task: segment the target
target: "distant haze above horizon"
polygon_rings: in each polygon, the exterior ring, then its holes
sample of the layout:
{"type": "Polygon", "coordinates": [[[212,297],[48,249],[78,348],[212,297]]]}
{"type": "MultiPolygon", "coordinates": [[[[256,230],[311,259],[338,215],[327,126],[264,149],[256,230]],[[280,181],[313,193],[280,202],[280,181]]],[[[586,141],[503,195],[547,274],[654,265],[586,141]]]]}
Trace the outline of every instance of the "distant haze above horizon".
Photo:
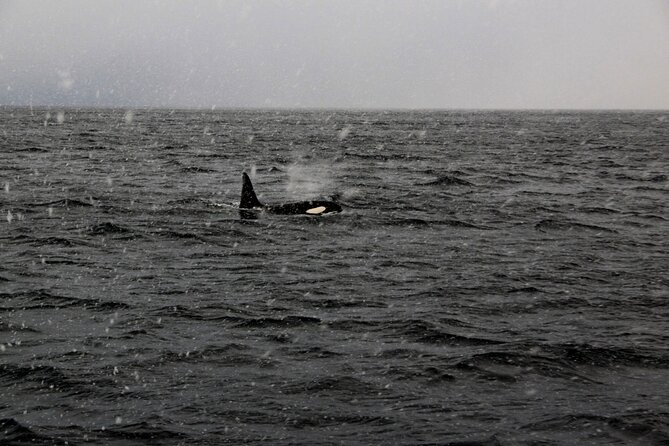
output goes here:
{"type": "Polygon", "coordinates": [[[379,0],[275,1],[268,0],[192,1],[103,1],[66,0],[55,2],[0,0],[0,105],[203,108],[400,108],[597,109],[669,109],[669,0],[446,0],[420,1],[379,0]]]}

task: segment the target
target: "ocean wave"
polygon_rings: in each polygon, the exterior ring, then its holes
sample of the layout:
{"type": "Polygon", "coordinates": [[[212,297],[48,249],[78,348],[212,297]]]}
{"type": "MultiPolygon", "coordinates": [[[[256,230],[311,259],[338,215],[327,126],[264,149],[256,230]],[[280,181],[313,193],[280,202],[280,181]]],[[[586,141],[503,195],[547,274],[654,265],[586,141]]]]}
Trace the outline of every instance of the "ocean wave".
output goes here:
{"type": "Polygon", "coordinates": [[[209,168],[198,166],[192,166],[188,165],[190,166],[184,166],[179,169],[183,173],[213,173],[217,172],[216,170],[209,168]]]}
{"type": "Polygon", "coordinates": [[[373,384],[352,376],[341,376],[331,376],[323,377],[307,381],[299,381],[290,383],[282,387],[283,392],[289,394],[296,394],[301,393],[316,394],[324,392],[337,395],[354,395],[377,394],[385,389],[373,384]]]}
{"type": "Polygon", "coordinates": [[[53,294],[46,290],[29,291],[9,293],[0,293],[0,298],[6,306],[0,307],[0,311],[12,311],[18,309],[26,310],[33,309],[57,309],[73,307],[79,307],[90,310],[103,311],[126,309],[131,308],[127,303],[115,301],[86,298],[76,298],[53,294]]]}
{"type": "Polygon", "coordinates": [[[94,225],[88,228],[87,233],[91,235],[104,235],[129,234],[134,232],[134,231],[126,227],[110,222],[103,222],[94,225]]]}
{"type": "Polygon", "coordinates": [[[36,203],[32,206],[41,206],[73,208],[82,207],[94,207],[99,200],[98,198],[91,196],[85,199],[81,199],[65,198],[47,202],[36,203]]]}
{"type": "Polygon", "coordinates": [[[345,356],[345,354],[337,352],[318,346],[301,347],[295,346],[283,347],[278,350],[281,355],[286,355],[301,361],[308,361],[314,359],[318,359],[338,357],[345,356]]]}
{"type": "Polygon", "coordinates": [[[457,377],[453,374],[445,371],[435,366],[425,366],[425,367],[415,365],[411,366],[389,366],[383,373],[394,380],[403,381],[421,382],[427,385],[439,385],[445,383],[451,383],[457,380],[457,377]]]}
{"type": "Polygon", "coordinates": [[[425,227],[436,226],[445,226],[461,228],[476,229],[484,230],[492,228],[467,222],[465,221],[454,219],[442,219],[430,220],[418,218],[395,218],[393,219],[389,219],[384,223],[389,226],[425,227]]]}
{"type": "Polygon", "coordinates": [[[542,232],[555,231],[570,231],[574,230],[581,231],[583,230],[612,233],[616,233],[619,231],[612,229],[600,226],[565,220],[544,219],[534,225],[535,229],[542,232]]]}
{"type": "Polygon", "coordinates": [[[103,430],[98,430],[92,433],[102,444],[120,440],[126,442],[132,441],[144,444],[164,444],[169,441],[177,441],[179,445],[185,440],[191,438],[188,434],[179,431],[175,429],[176,424],[173,422],[163,421],[157,422],[154,420],[150,422],[143,421],[125,424],[121,423],[112,426],[103,430]]]}
{"type": "Polygon", "coordinates": [[[29,243],[35,246],[57,245],[66,247],[83,246],[89,246],[92,244],[90,242],[78,238],[68,237],[48,236],[50,237],[35,237],[30,239],[29,243]]]}
{"type": "Polygon", "coordinates": [[[584,343],[578,344],[567,343],[539,347],[543,350],[560,359],[572,364],[585,365],[607,368],[612,368],[618,366],[653,368],[669,369],[669,355],[653,354],[644,354],[641,349],[637,349],[616,347],[599,347],[584,343]]]}
{"type": "Polygon", "coordinates": [[[143,360],[142,366],[172,363],[174,362],[197,363],[202,363],[228,367],[233,367],[250,366],[263,368],[274,367],[277,363],[268,355],[263,355],[250,351],[249,347],[239,344],[232,343],[222,346],[206,346],[200,349],[185,351],[180,351],[166,350],[160,353],[157,358],[150,360],[143,360]]]}
{"type": "Polygon", "coordinates": [[[622,211],[618,209],[608,208],[610,207],[585,206],[587,207],[581,207],[577,209],[580,212],[592,213],[609,214],[618,214],[622,213],[622,211]]]}
{"type": "Polygon", "coordinates": [[[598,432],[598,438],[612,442],[609,444],[620,443],[628,443],[654,445],[659,446],[669,444],[669,412],[642,410],[631,410],[626,413],[609,415],[594,413],[577,413],[548,417],[523,425],[522,430],[534,432],[579,431],[586,430],[592,432],[598,432]]]}
{"type": "Polygon", "coordinates": [[[419,343],[444,345],[480,346],[501,344],[503,341],[485,338],[481,338],[467,334],[457,334],[446,331],[446,329],[427,321],[415,319],[409,319],[407,320],[373,321],[340,320],[328,322],[329,327],[340,330],[365,331],[376,331],[387,337],[406,339],[419,343]]]}
{"type": "Polygon", "coordinates": [[[7,446],[41,445],[58,446],[66,446],[71,444],[66,440],[42,434],[35,431],[13,418],[0,418],[0,443],[7,446]]]}
{"type": "Polygon", "coordinates": [[[457,363],[454,368],[472,373],[483,379],[507,382],[516,382],[526,375],[539,375],[552,378],[559,378],[570,381],[578,380],[594,384],[599,382],[574,368],[562,363],[559,359],[530,353],[520,353],[505,351],[497,351],[477,354],[457,363]]]}
{"type": "Polygon", "coordinates": [[[380,153],[358,153],[346,151],[344,154],[345,157],[352,157],[364,159],[375,160],[379,161],[400,160],[417,160],[422,158],[418,156],[412,154],[380,153]]]}
{"type": "Polygon", "coordinates": [[[321,319],[315,317],[307,316],[290,315],[280,318],[265,317],[257,318],[242,319],[235,324],[236,327],[253,328],[293,328],[308,325],[318,325],[322,323],[321,319]]]}
{"type": "Polygon", "coordinates": [[[318,414],[309,414],[306,416],[301,416],[298,414],[292,414],[289,418],[284,421],[285,424],[295,429],[323,428],[349,426],[387,426],[395,423],[390,417],[375,415],[332,413],[325,412],[318,414]]]}
{"type": "Polygon", "coordinates": [[[357,299],[351,298],[324,298],[320,299],[300,299],[300,303],[309,307],[319,309],[329,309],[352,308],[387,308],[388,304],[379,300],[367,298],[361,298],[357,299]]]}
{"type": "MultiPolygon", "coordinates": [[[[25,323],[18,324],[10,322],[5,322],[0,319],[0,332],[11,333],[19,332],[24,333],[40,333],[40,330],[25,325],[25,323]]],[[[3,311],[0,307],[0,312],[3,311]]],[[[14,311],[12,310],[5,310],[6,311],[14,311]]]]}
{"type": "Polygon", "coordinates": [[[46,153],[50,152],[50,149],[46,147],[29,146],[25,146],[23,147],[16,147],[12,149],[16,152],[35,153],[46,153]]]}
{"type": "Polygon", "coordinates": [[[10,383],[38,391],[47,391],[46,390],[74,395],[93,395],[113,389],[115,385],[113,379],[106,377],[97,377],[93,380],[89,379],[82,379],[74,376],[75,371],[69,371],[69,374],[57,367],[45,365],[37,365],[25,366],[13,364],[0,364],[0,377],[6,383],[10,383]]]}
{"type": "Polygon", "coordinates": [[[205,316],[204,316],[202,311],[184,306],[185,305],[171,305],[169,306],[165,306],[158,308],[153,309],[148,313],[155,317],[168,317],[181,318],[195,320],[205,320],[205,316]]]}
{"type": "Polygon", "coordinates": [[[162,229],[157,229],[159,230],[148,231],[147,235],[157,236],[161,238],[179,240],[177,239],[188,240],[192,240],[204,243],[209,241],[200,234],[196,233],[162,229]]]}
{"type": "Polygon", "coordinates": [[[474,186],[474,184],[466,180],[461,179],[457,177],[448,175],[443,175],[435,180],[424,183],[419,183],[416,185],[427,186],[439,185],[446,186],[474,186]]]}

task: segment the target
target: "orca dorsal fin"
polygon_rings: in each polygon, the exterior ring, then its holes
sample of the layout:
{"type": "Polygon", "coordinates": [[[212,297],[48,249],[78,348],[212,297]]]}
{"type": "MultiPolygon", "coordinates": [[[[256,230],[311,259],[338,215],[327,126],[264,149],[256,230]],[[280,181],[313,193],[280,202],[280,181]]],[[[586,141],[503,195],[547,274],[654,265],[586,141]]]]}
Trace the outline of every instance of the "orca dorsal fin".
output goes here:
{"type": "Polygon", "coordinates": [[[242,174],[243,179],[243,183],[241,195],[240,203],[239,207],[243,209],[249,209],[253,208],[262,207],[262,205],[259,201],[254,191],[253,186],[250,179],[246,173],[242,174]]]}

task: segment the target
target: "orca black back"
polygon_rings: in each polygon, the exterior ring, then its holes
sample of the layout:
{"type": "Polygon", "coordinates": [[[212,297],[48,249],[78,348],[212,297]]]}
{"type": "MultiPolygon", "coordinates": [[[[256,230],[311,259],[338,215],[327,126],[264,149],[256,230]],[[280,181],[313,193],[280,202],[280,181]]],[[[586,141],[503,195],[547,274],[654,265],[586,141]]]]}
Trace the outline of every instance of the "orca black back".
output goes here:
{"type": "Polygon", "coordinates": [[[256,212],[250,210],[261,209],[266,212],[271,214],[288,215],[321,215],[331,213],[341,212],[342,208],[339,204],[333,201],[321,200],[315,200],[281,204],[269,205],[263,205],[258,199],[255,193],[250,179],[246,173],[242,174],[243,181],[242,190],[239,208],[242,218],[256,218],[256,212]]]}

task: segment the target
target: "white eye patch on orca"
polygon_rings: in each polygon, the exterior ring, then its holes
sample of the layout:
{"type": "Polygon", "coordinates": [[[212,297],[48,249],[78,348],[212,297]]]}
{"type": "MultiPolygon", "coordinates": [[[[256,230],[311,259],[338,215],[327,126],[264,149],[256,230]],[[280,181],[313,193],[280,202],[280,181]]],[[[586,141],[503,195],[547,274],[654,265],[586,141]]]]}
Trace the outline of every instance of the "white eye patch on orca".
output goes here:
{"type": "Polygon", "coordinates": [[[308,214],[315,215],[323,213],[326,209],[326,207],[324,206],[317,206],[319,207],[312,208],[305,211],[308,214]]]}

